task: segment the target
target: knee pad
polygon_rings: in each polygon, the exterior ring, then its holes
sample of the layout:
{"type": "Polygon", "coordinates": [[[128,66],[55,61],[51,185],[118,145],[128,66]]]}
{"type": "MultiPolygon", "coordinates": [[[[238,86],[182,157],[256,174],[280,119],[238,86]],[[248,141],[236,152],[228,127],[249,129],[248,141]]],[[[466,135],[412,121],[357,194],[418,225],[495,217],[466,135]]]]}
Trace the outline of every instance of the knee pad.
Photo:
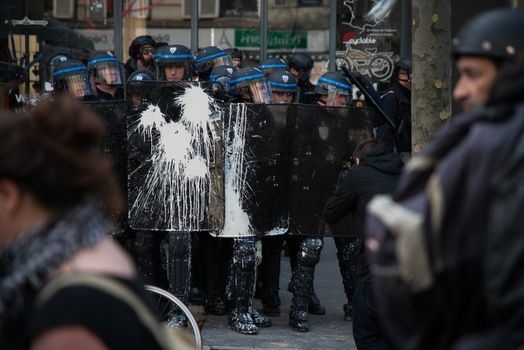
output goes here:
{"type": "Polygon", "coordinates": [[[174,256],[184,256],[190,253],[191,245],[191,236],[189,232],[168,232],[168,236],[169,248],[174,256]]]}
{"type": "Polygon", "coordinates": [[[256,263],[256,245],[254,239],[238,239],[234,241],[233,252],[233,262],[235,266],[245,267],[255,267],[256,263]]]}
{"type": "Polygon", "coordinates": [[[323,240],[319,238],[306,238],[301,243],[298,255],[298,263],[304,266],[310,267],[314,267],[319,262],[320,258],[321,251],[323,246],[323,240]]]}

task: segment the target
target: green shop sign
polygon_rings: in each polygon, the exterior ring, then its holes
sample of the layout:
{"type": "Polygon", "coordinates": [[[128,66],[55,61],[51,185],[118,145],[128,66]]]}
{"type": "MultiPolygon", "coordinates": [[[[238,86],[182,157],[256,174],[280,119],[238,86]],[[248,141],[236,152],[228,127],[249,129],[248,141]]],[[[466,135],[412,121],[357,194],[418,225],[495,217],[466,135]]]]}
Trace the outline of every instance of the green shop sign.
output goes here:
{"type": "MultiPolygon", "coordinates": [[[[268,34],[268,50],[277,49],[294,49],[298,48],[303,49],[307,49],[307,31],[270,31],[268,34]]],[[[242,48],[260,48],[260,30],[240,29],[235,29],[235,47],[242,48]]]]}

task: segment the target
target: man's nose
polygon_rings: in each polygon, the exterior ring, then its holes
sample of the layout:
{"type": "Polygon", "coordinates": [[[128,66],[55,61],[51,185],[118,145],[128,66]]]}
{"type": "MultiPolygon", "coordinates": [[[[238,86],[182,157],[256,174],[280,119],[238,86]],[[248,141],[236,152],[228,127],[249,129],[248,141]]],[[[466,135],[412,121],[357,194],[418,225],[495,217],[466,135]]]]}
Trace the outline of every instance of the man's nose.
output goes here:
{"type": "Polygon", "coordinates": [[[460,77],[453,91],[453,96],[454,100],[458,101],[462,101],[468,97],[469,93],[468,85],[463,77],[460,77]]]}

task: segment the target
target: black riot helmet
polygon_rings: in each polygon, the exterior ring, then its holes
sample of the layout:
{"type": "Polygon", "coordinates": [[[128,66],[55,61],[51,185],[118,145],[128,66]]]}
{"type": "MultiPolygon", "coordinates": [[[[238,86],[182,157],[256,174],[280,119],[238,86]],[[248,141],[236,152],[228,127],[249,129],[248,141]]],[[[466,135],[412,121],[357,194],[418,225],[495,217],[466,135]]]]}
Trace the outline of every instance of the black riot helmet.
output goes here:
{"type": "Polygon", "coordinates": [[[261,70],[269,77],[273,72],[278,71],[286,71],[288,70],[288,66],[284,60],[280,58],[276,57],[270,57],[263,61],[258,67],[261,70]]]}
{"type": "Polygon", "coordinates": [[[481,14],[468,21],[462,28],[458,36],[453,39],[453,55],[457,57],[465,55],[491,58],[497,61],[514,60],[515,58],[524,54],[524,11],[507,9],[498,9],[481,14]]]}
{"type": "Polygon", "coordinates": [[[312,58],[308,54],[302,53],[297,53],[289,58],[288,63],[289,68],[297,71],[298,73],[297,80],[298,78],[299,83],[309,81],[310,73],[313,68],[314,64],[312,58]]]}
{"type": "Polygon", "coordinates": [[[240,69],[243,61],[243,53],[237,48],[230,48],[223,50],[231,57],[232,61],[232,65],[234,69],[240,69]]]}
{"type": "Polygon", "coordinates": [[[65,94],[74,97],[87,97],[94,96],[94,90],[90,82],[88,68],[82,64],[82,62],[74,59],[70,59],[59,63],[55,67],[53,73],[53,89],[55,92],[65,94]]]}
{"type": "Polygon", "coordinates": [[[269,81],[272,92],[273,98],[273,103],[295,103],[298,95],[298,87],[296,78],[289,72],[285,71],[277,71],[270,74],[269,81]]]}
{"type": "Polygon", "coordinates": [[[115,86],[122,86],[124,83],[124,75],[122,66],[116,57],[109,51],[105,52],[98,51],[93,53],[89,56],[88,65],[91,77],[93,78],[93,82],[100,85],[115,86]]]}
{"type": "Polygon", "coordinates": [[[152,82],[156,81],[156,77],[151,71],[147,70],[137,70],[130,75],[126,83],[126,91],[131,108],[136,110],[145,107],[149,98],[149,95],[152,82]]]}
{"type": "Polygon", "coordinates": [[[212,89],[212,93],[214,97],[222,100],[227,101],[231,100],[230,87],[230,81],[233,74],[236,70],[231,66],[218,66],[213,68],[210,74],[210,80],[212,89]]]}
{"type": "Polygon", "coordinates": [[[160,80],[181,81],[179,80],[190,81],[192,77],[192,69],[193,55],[190,49],[183,45],[169,45],[158,48],[154,56],[157,64],[158,78],[160,80]],[[174,74],[173,77],[166,76],[166,69],[176,68],[177,66],[180,70],[184,68],[183,74],[174,74]]]}
{"type": "Polygon", "coordinates": [[[348,105],[351,100],[352,89],[351,84],[345,76],[337,72],[326,72],[319,78],[315,87],[315,93],[319,95],[319,100],[327,106],[339,106],[348,105]]]}
{"type": "Polygon", "coordinates": [[[195,57],[195,64],[200,80],[208,80],[211,70],[215,67],[224,65],[229,66],[233,66],[231,56],[219,48],[215,46],[210,46],[198,51],[195,57]]]}
{"type": "Polygon", "coordinates": [[[263,72],[256,68],[250,67],[242,68],[234,72],[231,79],[230,84],[231,91],[238,97],[238,99],[244,102],[249,102],[263,104],[271,103],[272,99],[271,90],[268,82],[263,72]]]}
{"type": "Polygon", "coordinates": [[[132,41],[130,46],[129,47],[128,53],[130,57],[136,60],[142,53],[141,52],[141,48],[144,46],[150,46],[155,47],[156,43],[154,39],[151,36],[147,35],[142,35],[137,37],[132,41]]]}
{"type": "Polygon", "coordinates": [[[72,58],[70,55],[64,52],[57,52],[50,56],[47,60],[45,64],[44,74],[43,81],[42,92],[44,93],[53,91],[53,73],[56,66],[63,62],[72,58]]]}

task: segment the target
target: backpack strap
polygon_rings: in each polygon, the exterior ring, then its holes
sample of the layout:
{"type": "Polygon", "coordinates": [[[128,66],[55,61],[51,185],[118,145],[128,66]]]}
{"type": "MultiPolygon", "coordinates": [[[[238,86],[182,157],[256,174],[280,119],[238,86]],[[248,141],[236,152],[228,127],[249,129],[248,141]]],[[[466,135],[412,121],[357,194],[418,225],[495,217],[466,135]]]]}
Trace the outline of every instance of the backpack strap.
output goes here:
{"type": "Polygon", "coordinates": [[[134,293],[121,283],[109,277],[91,274],[66,274],[52,280],[41,290],[36,299],[36,305],[40,306],[50,299],[58,292],[62,289],[70,287],[86,287],[99,290],[125,303],[129,308],[133,310],[144,326],[151,333],[158,343],[163,349],[180,350],[195,349],[187,341],[186,337],[182,337],[161,323],[146,304],[134,293]]]}

